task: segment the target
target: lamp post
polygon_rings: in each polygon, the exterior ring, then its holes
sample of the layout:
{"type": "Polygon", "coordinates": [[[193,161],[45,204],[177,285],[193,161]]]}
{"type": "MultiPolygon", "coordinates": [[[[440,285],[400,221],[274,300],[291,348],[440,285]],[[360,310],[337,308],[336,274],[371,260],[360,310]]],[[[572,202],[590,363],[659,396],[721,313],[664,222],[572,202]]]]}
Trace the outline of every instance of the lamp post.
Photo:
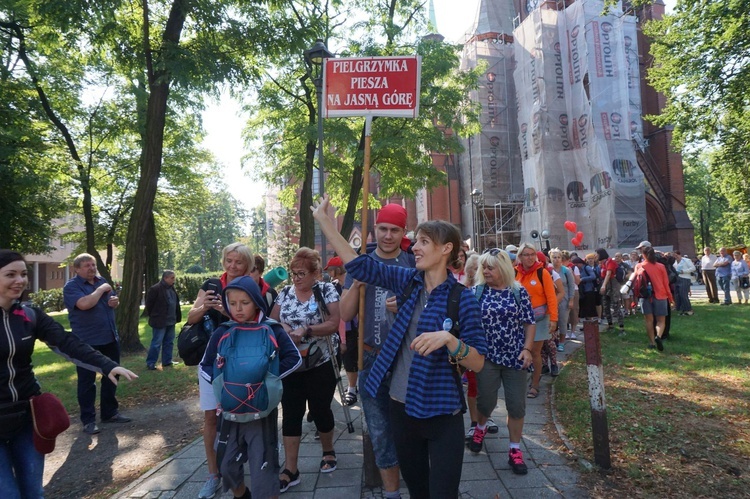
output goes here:
{"type": "Polygon", "coordinates": [[[474,250],[479,252],[479,230],[478,225],[480,216],[479,215],[479,206],[481,202],[482,195],[481,191],[477,189],[473,189],[471,193],[472,203],[472,221],[474,236],[474,250]]]}
{"type": "Polygon", "coordinates": [[[220,238],[217,238],[217,239],[213,245],[217,259],[218,265],[218,270],[222,270],[221,252],[222,246],[222,242],[220,238]]]}
{"type": "MultiPolygon", "coordinates": [[[[324,60],[335,56],[327,49],[323,39],[317,39],[313,45],[304,51],[304,57],[312,76],[317,95],[318,119],[317,127],[318,143],[318,171],[319,195],[322,197],[324,193],[324,165],[323,142],[323,126],[322,101],[323,95],[322,80],[324,60]]],[[[327,260],[326,240],[321,230],[320,232],[321,248],[321,255],[324,266],[327,260]]]]}

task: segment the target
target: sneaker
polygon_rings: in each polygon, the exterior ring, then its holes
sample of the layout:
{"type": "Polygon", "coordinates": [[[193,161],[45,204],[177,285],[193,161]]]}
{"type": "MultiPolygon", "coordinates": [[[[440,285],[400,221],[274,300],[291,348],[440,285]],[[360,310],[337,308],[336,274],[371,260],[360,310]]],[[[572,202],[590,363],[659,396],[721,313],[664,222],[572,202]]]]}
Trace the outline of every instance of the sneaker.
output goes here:
{"type": "Polygon", "coordinates": [[[176,366],[181,364],[178,362],[174,361],[166,364],[162,364],[162,368],[168,368],[176,366]]]}
{"type": "Polygon", "coordinates": [[[559,352],[563,352],[565,351],[565,347],[563,343],[559,343],[561,344],[557,345],[557,351],[559,352]]]}
{"type": "Polygon", "coordinates": [[[546,375],[550,373],[550,370],[548,366],[546,365],[544,365],[541,370],[541,375],[546,375]]]}
{"type": "Polygon", "coordinates": [[[656,347],[659,351],[663,351],[664,349],[662,338],[658,336],[655,336],[655,339],[656,347]]]}
{"type": "Polygon", "coordinates": [[[511,467],[513,473],[523,475],[527,474],[528,469],[523,459],[523,455],[521,449],[510,449],[508,463],[511,467]]]}
{"type": "Polygon", "coordinates": [[[469,429],[466,433],[465,437],[465,441],[468,443],[473,437],[476,426],[476,423],[473,423],[469,429]]]}
{"type": "Polygon", "coordinates": [[[571,338],[569,339],[575,339],[573,340],[577,339],[577,334],[576,336],[575,332],[571,332],[569,337],[571,338]]]}
{"type": "Polygon", "coordinates": [[[83,426],[83,432],[90,435],[99,434],[100,430],[96,423],[92,422],[87,424],[83,426]]]}
{"type": "Polygon", "coordinates": [[[107,419],[103,419],[102,422],[105,423],[127,423],[132,421],[131,418],[126,417],[122,415],[119,412],[112,417],[107,419]]]}
{"type": "Polygon", "coordinates": [[[559,366],[556,364],[551,367],[551,376],[555,377],[559,375],[559,366]]]}
{"type": "Polygon", "coordinates": [[[151,370],[150,371],[156,370],[156,366],[155,365],[147,364],[147,370],[151,370]]]}
{"type": "Polygon", "coordinates": [[[209,499],[214,497],[221,487],[221,476],[218,474],[210,474],[207,480],[201,489],[198,496],[199,499],[209,499]]]}
{"type": "Polygon", "coordinates": [[[490,418],[486,421],[486,425],[487,433],[492,434],[496,434],[499,432],[499,428],[497,424],[490,418]]]}
{"type": "Polygon", "coordinates": [[[469,450],[473,453],[479,453],[482,449],[484,439],[487,433],[487,429],[482,430],[476,427],[472,439],[468,444],[469,450]]]}

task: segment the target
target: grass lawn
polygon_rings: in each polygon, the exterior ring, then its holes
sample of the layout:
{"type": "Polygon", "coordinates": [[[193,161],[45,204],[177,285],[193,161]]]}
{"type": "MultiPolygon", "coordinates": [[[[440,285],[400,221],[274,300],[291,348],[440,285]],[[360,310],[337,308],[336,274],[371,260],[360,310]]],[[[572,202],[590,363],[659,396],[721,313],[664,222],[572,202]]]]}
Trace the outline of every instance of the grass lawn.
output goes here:
{"type": "MultiPolygon", "coordinates": [[[[123,356],[121,364],[139,375],[139,379],[132,382],[123,379],[118,385],[117,396],[123,413],[127,414],[128,408],[139,404],[161,401],[173,401],[182,400],[194,396],[197,404],[197,387],[196,368],[182,364],[171,369],[151,371],[146,370],[145,352],[123,356]]],[[[75,366],[50,350],[43,342],[37,341],[33,357],[34,371],[44,391],[53,393],[59,397],[71,415],[78,414],[77,391],[77,378],[75,366]]],[[[146,349],[151,344],[151,329],[147,324],[147,318],[141,318],[139,326],[140,341],[146,349]]],[[[49,314],[69,331],[70,329],[67,312],[49,314]]],[[[184,305],[181,314],[186,317],[191,305],[184,305]]],[[[177,349],[175,340],[174,357],[178,362],[177,349]]],[[[175,328],[179,334],[181,323],[175,328]]],[[[99,400],[97,395],[97,408],[99,400]]]]}
{"type": "MultiPolygon", "coordinates": [[[[587,477],[595,497],[697,497],[747,497],[750,490],[750,314],[750,305],[723,307],[702,302],[694,303],[695,316],[673,315],[670,339],[665,341],[665,351],[648,350],[644,323],[641,315],[626,319],[627,336],[621,338],[615,333],[602,333],[601,337],[612,466],[608,473],[591,473],[587,477]]],[[[584,349],[579,349],[555,382],[557,411],[567,435],[581,456],[593,462],[590,409],[584,349]]]]}

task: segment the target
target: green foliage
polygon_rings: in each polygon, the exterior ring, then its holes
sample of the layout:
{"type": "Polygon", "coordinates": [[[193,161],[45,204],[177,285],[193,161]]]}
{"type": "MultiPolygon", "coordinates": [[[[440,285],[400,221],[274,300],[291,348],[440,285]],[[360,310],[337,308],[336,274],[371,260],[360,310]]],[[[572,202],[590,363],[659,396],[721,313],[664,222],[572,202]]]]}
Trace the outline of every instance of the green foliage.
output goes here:
{"type": "Polygon", "coordinates": [[[726,222],[728,234],[747,232],[750,202],[750,167],[746,159],[750,153],[750,109],[747,104],[750,93],[750,65],[747,60],[750,47],[750,2],[734,0],[695,1],[679,0],[673,14],[667,15],[663,20],[649,22],[644,25],[644,33],[652,37],[651,52],[655,60],[648,72],[648,79],[656,90],[668,96],[668,104],[660,117],[648,117],[661,126],[674,126],[675,147],[687,146],[692,149],[712,149],[711,168],[713,181],[719,184],[719,190],[729,203],[727,213],[742,213],[735,220],[726,222]]]}
{"type": "Polygon", "coordinates": [[[54,288],[56,289],[42,290],[38,292],[29,294],[29,298],[33,305],[40,308],[48,313],[61,311],[65,308],[63,296],[63,288],[54,288]]]}
{"type": "Polygon", "coordinates": [[[195,300],[202,285],[208,278],[218,278],[220,274],[214,273],[204,273],[202,274],[177,274],[176,277],[174,287],[180,298],[181,302],[192,304],[195,300]]]}

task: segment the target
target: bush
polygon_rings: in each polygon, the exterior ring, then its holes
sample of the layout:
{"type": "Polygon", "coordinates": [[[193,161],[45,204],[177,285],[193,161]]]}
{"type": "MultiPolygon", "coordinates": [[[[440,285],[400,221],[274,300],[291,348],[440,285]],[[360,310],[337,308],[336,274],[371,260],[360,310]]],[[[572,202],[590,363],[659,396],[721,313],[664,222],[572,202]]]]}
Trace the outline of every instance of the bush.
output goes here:
{"type": "Polygon", "coordinates": [[[174,287],[180,298],[183,303],[188,303],[192,304],[195,300],[202,284],[209,278],[218,278],[217,274],[213,273],[205,273],[201,274],[177,274],[176,277],[174,287]]]}
{"type": "Polygon", "coordinates": [[[29,296],[31,303],[35,306],[40,308],[46,312],[56,312],[64,309],[63,290],[62,288],[55,288],[57,289],[41,290],[36,293],[31,293],[29,296]]]}

